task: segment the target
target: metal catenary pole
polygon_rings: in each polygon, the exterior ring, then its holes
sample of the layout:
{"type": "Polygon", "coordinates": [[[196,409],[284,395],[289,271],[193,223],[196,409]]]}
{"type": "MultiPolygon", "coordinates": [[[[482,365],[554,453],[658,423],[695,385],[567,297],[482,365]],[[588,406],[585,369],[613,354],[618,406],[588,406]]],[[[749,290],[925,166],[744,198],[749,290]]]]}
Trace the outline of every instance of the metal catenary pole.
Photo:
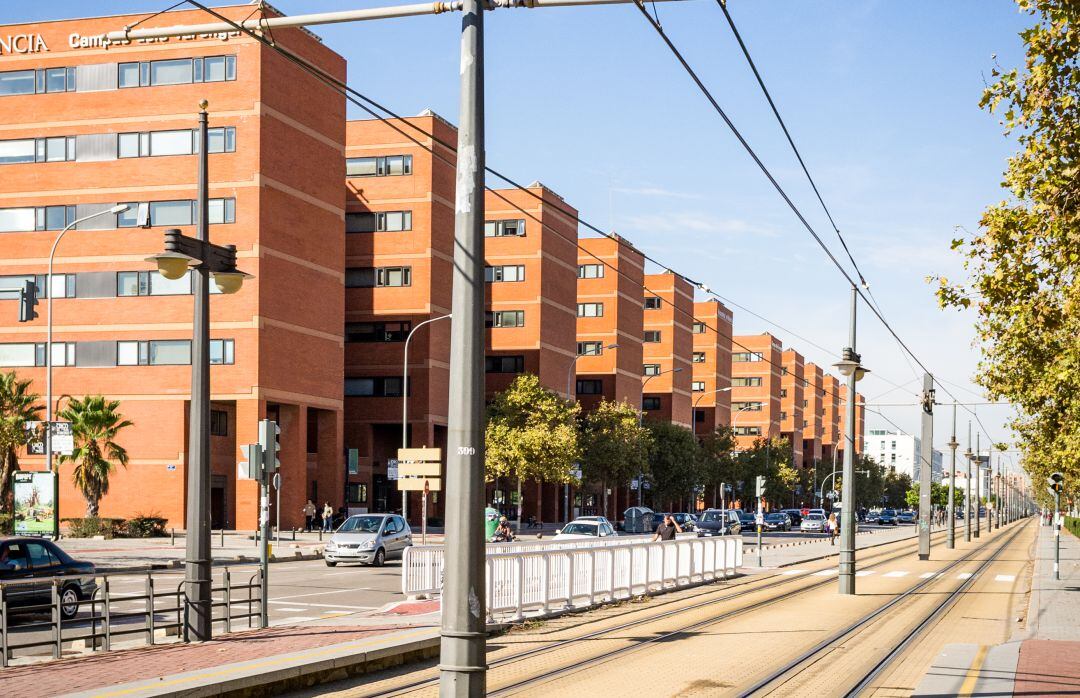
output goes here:
{"type": "MultiPolygon", "coordinates": [[[[211,535],[208,505],[210,497],[210,440],[209,433],[210,411],[209,338],[209,274],[207,264],[202,262],[192,269],[194,304],[194,322],[191,355],[192,371],[188,451],[188,492],[185,581],[186,611],[186,634],[200,641],[210,640],[212,636],[211,563],[211,535]]],[[[198,159],[196,239],[208,241],[208,117],[204,104],[199,113],[198,128],[199,150],[198,159]]]]}
{"type": "Polygon", "coordinates": [[[934,381],[932,376],[926,373],[923,380],[923,394],[921,424],[919,498],[919,539],[918,554],[920,560],[928,560],[930,556],[930,529],[932,513],[932,502],[931,493],[933,454],[933,425],[934,381]]]}
{"type": "Polygon", "coordinates": [[[948,443],[951,453],[951,464],[948,483],[948,490],[947,513],[948,522],[946,544],[948,549],[955,549],[955,485],[956,463],[956,451],[958,444],[956,438],[956,403],[954,400],[953,409],[952,432],[950,442],[948,443]]]}
{"type": "Polygon", "coordinates": [[[965,483],[965,542],[970,542],[972,538],[971,521],[972,491],[973,487],[971,475],[972,452],[971,449],[971,423],[969,419],[968,426],[968,430],[967,449],[965,455],[967,465],[965,483]]]}
{"type": "Polygon", "coordinates": [[[981,432],[976,432],[976,438],[975,461],[975,472],[974,493],[975,497],[973,506],[974,518],[974,537],[978,540],[981,536],[981,482],[982,478],[981,447],[980,440],[981,432]]]}
{"type": "Polygon", "coordinates": [[[464,0],[461,30],[460,76],[460,100],[455,207],[455,244],[452,301],[453,322],[451,332],[447,472],[447,539],[455,549],[446,558],[441,629],[440,694],[443,698],[484,696],[486,688],[486,615],[485,552],[483,512],[484,498],[484,294],[484,169],[485,165],[483,31],[484,7],[481,0],[464,0]]]}
{"type": "MultiPolygon", "coordinates": [[[[839,573],[839,594],[855,595],[855,519],[854,496],[855,408],[855,394],[857,370],[852,370],[847,379],[847,401],[845,407],[846,419],[841,491],[842,508],[841,515],[839,573]]],[[[851,292],[850,322],[849,329],[849,347],[854,355],[856,348],[856,325],[858,293],[856,288],[852,285],[851,292]]]]}

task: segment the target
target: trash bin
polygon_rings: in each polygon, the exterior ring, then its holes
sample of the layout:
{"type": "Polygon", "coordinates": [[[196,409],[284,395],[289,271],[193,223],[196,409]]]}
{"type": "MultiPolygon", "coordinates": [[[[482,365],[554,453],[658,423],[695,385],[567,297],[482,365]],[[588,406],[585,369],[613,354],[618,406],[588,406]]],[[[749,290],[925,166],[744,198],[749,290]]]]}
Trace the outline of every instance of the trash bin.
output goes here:
{"type": "Polygon", "coordinates": [[[485,540],[490,540],[495,534],[499,520],[499,514],[497,510],[488,506],[484,511],[485,525],[485,540]]]}
{"type": "Polygon", "coordinates": [[[624,513],[624,532],[631,533],[650,533],[653,529],[653,514],[652,510],[646,507],[630,507],[624,513]]]}

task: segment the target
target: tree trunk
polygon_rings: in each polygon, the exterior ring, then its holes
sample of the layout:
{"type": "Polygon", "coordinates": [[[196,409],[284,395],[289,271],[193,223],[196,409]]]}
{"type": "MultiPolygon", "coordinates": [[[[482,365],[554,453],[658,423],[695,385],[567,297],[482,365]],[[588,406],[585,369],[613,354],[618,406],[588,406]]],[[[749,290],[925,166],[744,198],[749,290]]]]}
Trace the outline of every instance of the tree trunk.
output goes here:
{"type": "Polygon", "coordinates": [[[608,489],[606,486],[606,480],[601,481],[602,489],[603,516],[609,517],[608,496],[608,489]]]}
{"type": "Polygon", "coordinates": [[[87,503],[86,512],[87,518],[93,518],[98,516],[99,506],[98,500],[95,498],[87,498],[87,503]]]}

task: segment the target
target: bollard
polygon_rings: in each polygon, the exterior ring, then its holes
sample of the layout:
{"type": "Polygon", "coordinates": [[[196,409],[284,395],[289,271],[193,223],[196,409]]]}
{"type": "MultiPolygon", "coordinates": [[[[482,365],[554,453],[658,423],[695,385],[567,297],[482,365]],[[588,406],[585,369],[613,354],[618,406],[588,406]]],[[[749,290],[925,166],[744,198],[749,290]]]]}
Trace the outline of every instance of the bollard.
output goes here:
{"type": "Polygon", "coordinates": [[[323,535],[323,529],[320,527],[318,530],[318,539],[321,543],[323,535]]]}
{"type": "Polygon", "coordinates": [[[296,529],[294,526],[292,529],[292,541],[295,541],[296,539],[296,529]]]}
{"type": "Polygon", "coordinates": [[[220,545],[223,549],[225,545],[225,531],[223,527],[220,532],[220,545]]]}
{"type": "Polygon", "coordinates": [[[259,529],[256,529],[253,537],[255,545],[257,548],[259,545],[260,537],[260,533],[259,529]]]}
{"type": "Polygon", "coordinates": [[[175,545],[175,527],[173,527],[172,529],[171,527],[170,538],[170,545],[175,545]]]}

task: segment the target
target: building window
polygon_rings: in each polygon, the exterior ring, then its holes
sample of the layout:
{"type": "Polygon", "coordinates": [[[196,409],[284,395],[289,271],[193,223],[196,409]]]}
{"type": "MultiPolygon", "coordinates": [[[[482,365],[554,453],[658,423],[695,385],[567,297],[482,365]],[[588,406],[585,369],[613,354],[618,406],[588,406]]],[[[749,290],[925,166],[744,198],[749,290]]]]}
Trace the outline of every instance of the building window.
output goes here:
{"type": "Polygon", "coordinates": [[[656,310],[661,308],[662,302],[661,298],[657,296],[649,296],[644,299],[644,309],[649,310],[656,310]]]}
{"type": "Polygon", "coordinates": [[[346,175],[350,177],[391,176],[412,175],[412,155],[393,155],[391,156],[346,158],[346,175]]]}
{"type": "Polygon", "coordinates": [[[732,387],[760,387],[762,384],[762,377],[738,377],[731,380],[732,387]]]}
{"type": "Polygon", "coordinates": [[[485,222],[485,237],[525,236],[525,220],[521,219],[511,219],[509,220],[494,220],[485,222]]]}
{"type": "Polygon", "coordinates": [[[763,354],[756,352],[734,352],[732,355],[732,362],[757,362],[763,360],[763,354]]]}
{"type": "Polygon", "coordinates": [[[643,369],[643,375],[648,376],[652,376],[659,375],[661,371],[661,367],[660,364],[644,364],[643,369]]]}
{"type": "Polygon", "coordinates": [[[581,264],[578,268],[578,278],[583,279],[604,278],[604,266],[601,264],[581,264]]]}
{"type": "Polygon", "coordinates": [[[694,409],[694,421],[697,423],[703,423],[705,420],[705,411],[700,409],[694,409]]]}
{"type": "Polygon", "coordinates": [[[602,354],[602,342],[596,341],[577,342],[577,355],[582,356],[596,356],[602,354]]]}
{"type": "MultiPolygon", "coordinates": [[[[183,129],[148,132],[130,132],[117,134],[117,157],[121,159],[126,158],[190,155],[198,152],[199,144],[198,131],[193,129],[183,129]]],[[[235,152],[236,136],[234,127],[217,127],[208,129],[209,153],[235,152]]]]}
{"type": "Polygon", "coordinates": [[[780,419],[781,421],[786,420],[788,416],[786,411],[781,411],[780,414],[780,419]]]}
{"type": "Polygon", "coordinates": [[[17,95],[34,94],[36,90],[35,85],[35,70],[21,70],[19,71],[10,71],[0,73],[0,95],[17,95]]]}
{"type": "Polygon", "coordinates": [[[411,285],[411,267],[383,267],[378,269],[377,281],[377,285],[381,287],[402,287],[411,285]]]}
{"type": "Polygon", "coordinates": [[[704,363],[706,358],[705,352],[693,352],[692,357],[692,363],[704,363]]]}
{"type": "Polygon", "coordinates": [[[214,436],[228,436],[228,412],[223,410],[211,410],[210,415],[210,433],[214,436]]]}
{"type": "Polygon", "coordinates": [[[577,317],[602,317],[604,313],[604,307],[603,303],[577,303],[577,317]]]}
{"type": "Polygon", "coordinates": [[[120,297],[145,296],[186,295],[192,293],[191,276],[190,272],[175,280],[169,280],[156,271],[117,272],[117,288],[116,295],[120,297]]]}
{"type": "Polygon", "coordinates": [[[344,395],[348,397],[402,397],[402,377],[365,377],[361,378],[345,378],[344,395]]]}
{"type": "Polygon", "coordinates": [[[497,282],[517,282],[524,281],[525,273],[525,269],[524,265],[505,265],[501,266],[485,266],[485,281],[490,283],[497,282]]]}
{"type": "Polygon", "coordinates": [[[76,138],[72,136],[58,136],[54,137],[0,141],[0,165],[39,162],[51,162],[72,161],[76,160],[76,138]]]}
{"type": "Polygon", "coordinates": [[[603,387],[602,380],[596,379],[578,379],[576,382],[576,394],[581,395],[600,395],[603,391],[603,387]]]}
{"type": "MultiPolygon", "coordinates": [[[[147,202],[150,226],[180,226],[193,225],[197,218],[197,202],[192,200],[174,200],[147,202]]],[[[235,198],[218,198],[209,200],[208,215],[210,224],[228,224],[235,223],[235,198]]],[[[121,228],[138,226],[138,210],[142,204],[138,202],[126,202],[129,207],[127,211],[117,214],[117,227],[121,228]]]]}
{"type": "Polygon", "coordinates": [[[18,300],[22,289],[27,281],[34,281],[37,292],[39,298],[47,298],[50,290],[54,298],[73,298],[76,294],[76,274],[53,274],[52,281],[52,289],[46,289],[46,275],[26,275],[4,276],[0,277],[0,300],[18,300]]]}
{"type": "Polygon", "coordinates": [[[803,408],[809,407],[808,406],[808,400],[803,400],[802,403],[803,408]]]}
{"type": "Polygon", "coordinates": [[[489,373],[520,373],[524,371],[524,356],[520,355],[514,355],[512,356],[489,356],[485,357],[485,371],[489,373]]]}
{"type": "Polygon", "coordinates": [[[690,383],[690,389],[696,393],[701,393],[705,392],[705,381],[694,381],[690,383]]]}
{"type": "Polygon", "coordinates": [[[367,483],[349,483],[347,486],[347,492],[348,502],[354,504],[362,504],[367,502],[368,492],[367,483]]]}
{"type": "Polygon", "coordinates": [[[739,436],[761,436],[761,428],[757,426],[745,426],[737,427],[739,426],[733,428],[734,435],[739,436]]]}
{"type": "Polygon", "coordinates": [[[706,327],[705,323],[701,322],[693,322],[691,327],[692,333],[697,334],[701,334],[705,333],[706,327]]]}
{"type": "Polygon", "coordinates": [[[803,419],[802,426],[804,428],[808,427],[808,420],[803,419]]]}
{"type": "Polygon", "coordinates": [[[642,404],[642,411],[650,411],[659,410],[661,407],[661,399],[658,397],[643,397],[642,404]]]}
{"type": "Polygon", "coordinates": [[[412,230],[412,213],[410,209],[406,211],[369,212],[346,213],[346,233],[397,232],[412,230]]]}
{"type": "Polygon", "coordinates": [[[43,69],[0,72],[0,96],[51,93],[74,91],[76,83],[76,69],[72,67],[56,67],[43,69]]]}
{"type": "Polygon", "coordinates": [[[762,402],[758,401],[750,401],[748,402],[732,402],[731,407],[732,411],[762,411],[762,402]]]}
{"type": "Polygon", "coordinates": [[[411,329],[411,322],[405,321],[401,322],[365,322],[345,323],[345,341],[354,343],[401,342],[405,341],[411,329]]]}
{"type": "Polygon", "coordinates": [[[491,328],[512,328],[523,327],[525,314],[523,310],[505,310],[503,311],[490,311],[486,313],[486,327],[491,328]]]}
{"type": "Polygon", "coordinates": [[[662,335],[661,331],[655,330],[648,330],[643,332],[643,343],[657,343],[661,342],[662,335]]]}
{"type": "Polygon", "coordinates": [[[122,63],[118,64],[118,88],[124,88],[185,84],[205,82],[218,82],[236,80],[236,55],[193,58],[171,59],[151,61],[122,63]]]}
{"type": "Polygon", "coordinates": [[[785,398],[789,395],[787,389],[782,388],[780,391],[779,397],[781,398],[785,398]]]}
{"type": "MultiPolygon", "coordinates": [[[[141,341],[117,341],[117,366],[154,365],[189,365],[191,361],[191,340],[145,340],[141,341]]],[[[210,344],[210,364],[215,365],[234,363],[234,339],[211,339],[210,344]]]]}
{"type": "Polygon", "coordinates": [[[20,232],[61,230],[75,221],[76,215],[76,206],[59,205],[55,206],[12,208],[0,209],[0,232],[20,232]]]}
{"type": "MultiPolygon", "coordinates": [[[[45,343],[9,343],[0,345],[0,367],[41,367],[46,365],[45,343]]],[[[52,366],[75,366],[75,343],[52,342],[52,366]]]]}

